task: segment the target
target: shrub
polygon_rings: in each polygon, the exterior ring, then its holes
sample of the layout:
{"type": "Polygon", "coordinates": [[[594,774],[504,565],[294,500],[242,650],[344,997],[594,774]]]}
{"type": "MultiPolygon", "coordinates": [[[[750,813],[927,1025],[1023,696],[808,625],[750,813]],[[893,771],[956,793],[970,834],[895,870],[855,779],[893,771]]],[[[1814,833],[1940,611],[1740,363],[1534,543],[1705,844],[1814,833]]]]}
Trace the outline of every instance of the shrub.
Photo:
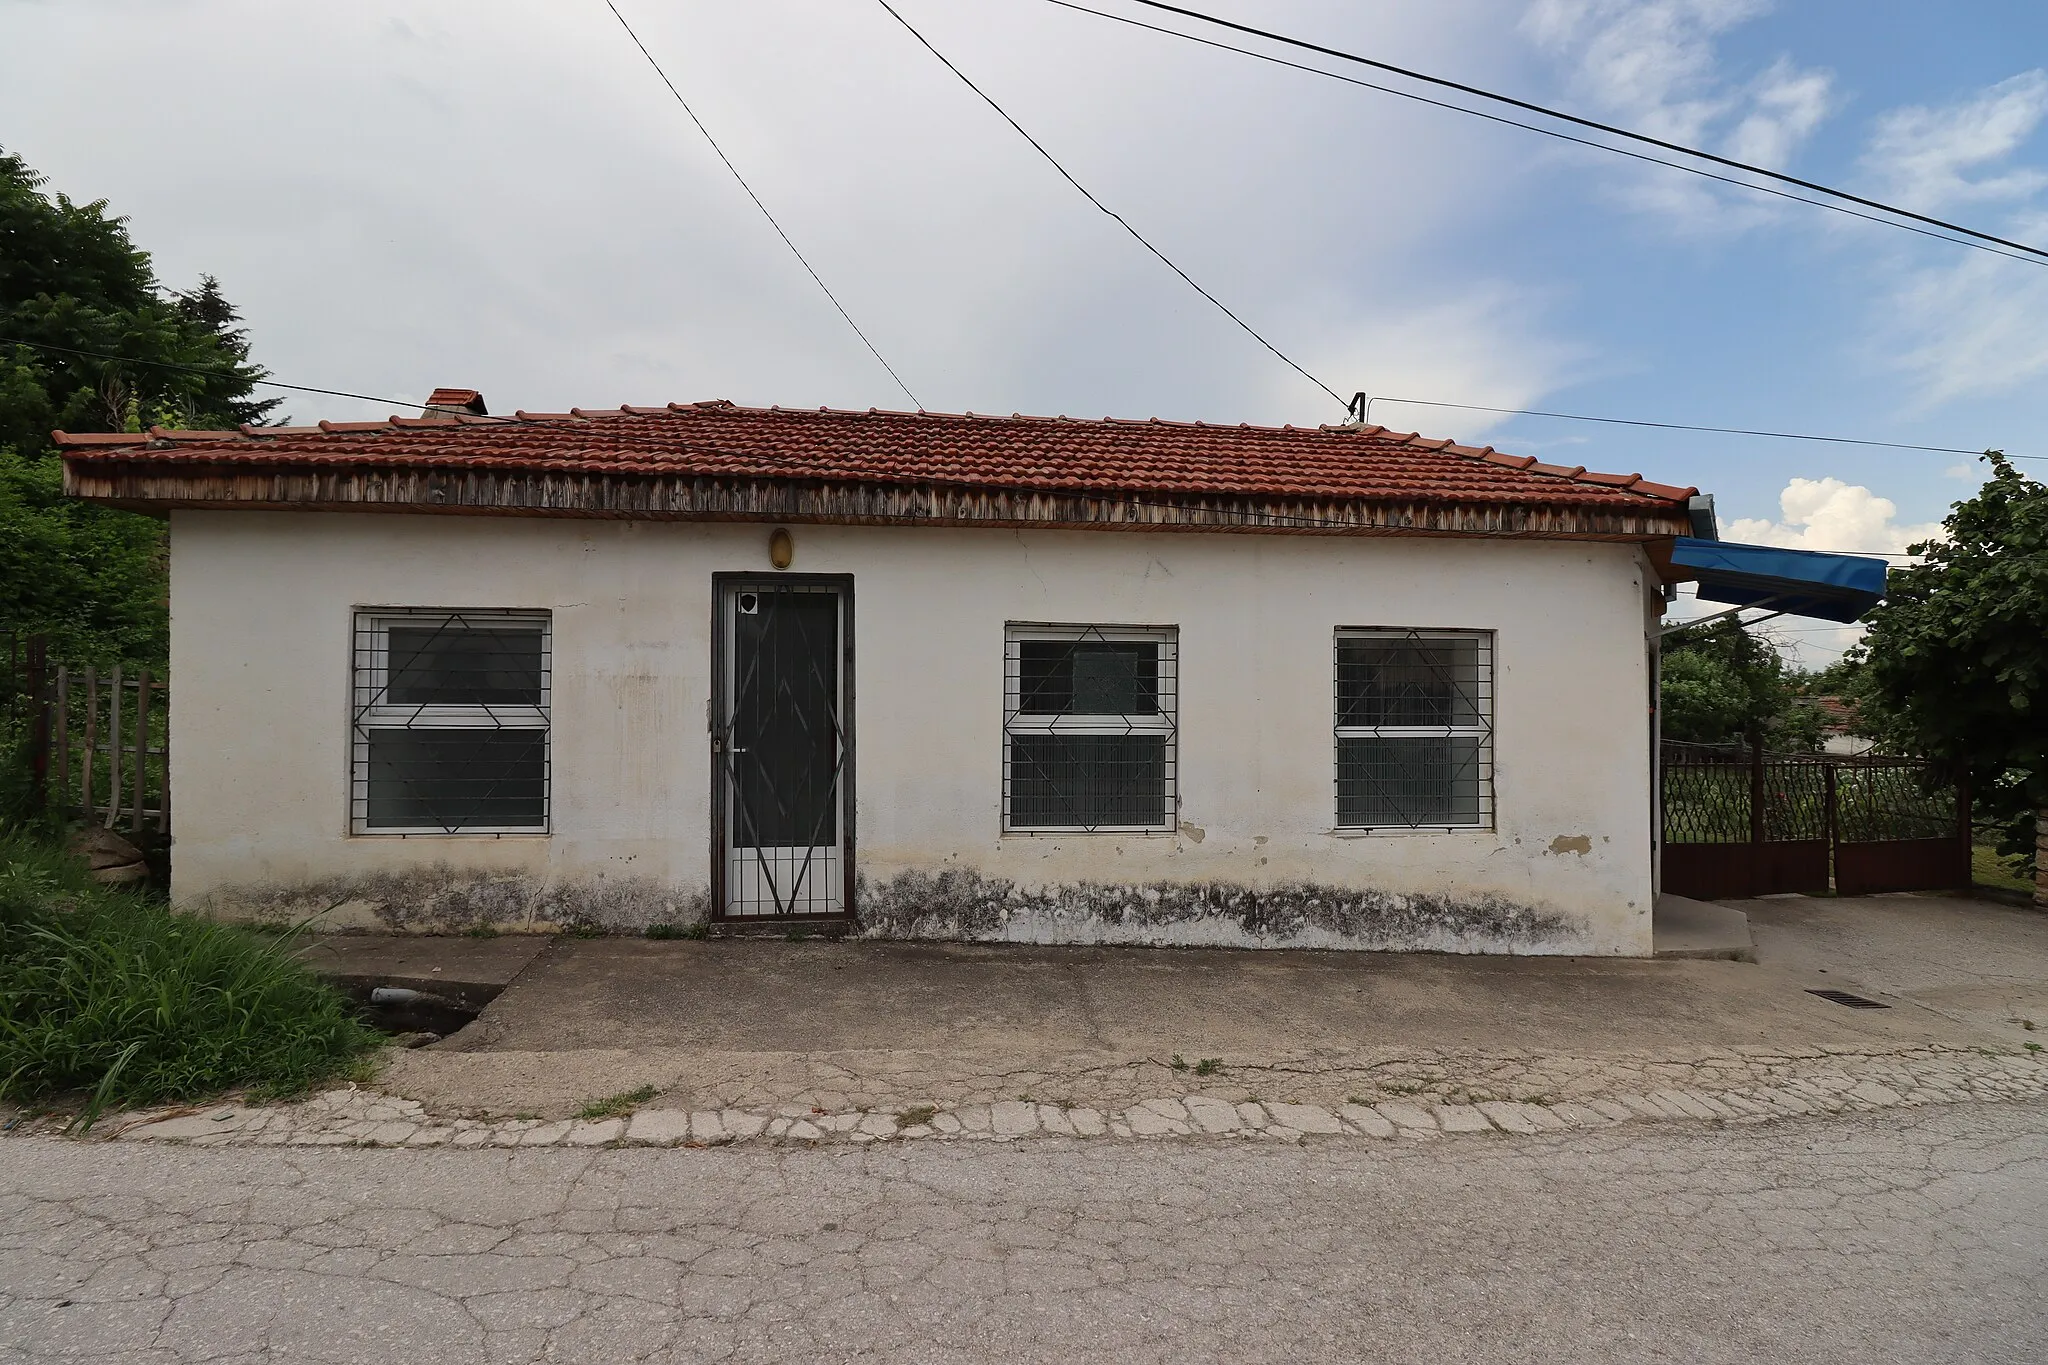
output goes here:
{"type": "Polygon", "coordinates": [[[144,1104],[196,1099],[241,1085],[267,1096],[289,1094],[341,1073],[380,1042],[378,1035],[356,1019],[345,999],[292,958],[293,935],[273,936],[168,910],[142,896],[99,888],[75,859],[20,835],[0,835],[0,1099],[22,1101],[84,1091],[92,1095],[88,1117],[104,1104],[144,1104]]]}

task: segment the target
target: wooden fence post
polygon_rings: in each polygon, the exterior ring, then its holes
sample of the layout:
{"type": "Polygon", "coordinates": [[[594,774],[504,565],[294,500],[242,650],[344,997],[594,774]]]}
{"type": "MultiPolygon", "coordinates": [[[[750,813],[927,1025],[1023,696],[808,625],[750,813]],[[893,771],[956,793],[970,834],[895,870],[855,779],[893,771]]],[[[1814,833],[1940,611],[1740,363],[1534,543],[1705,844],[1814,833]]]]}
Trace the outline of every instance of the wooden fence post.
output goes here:
{"type": "Polygon", "coordinates": [[[80,806],[82,817],[89,822],[95,817],[93,791],[98,715],[98,695],[99,687],[96,667],[90,665],[85,669],[86,702],[81,771],[80,806]]]}
{"type": "Polygon", "coordinates": [[[69,670],[60,662],[55,671],[55,692],[52,741],[54,764],[51,786],[61,815],[70,798],[69,771],[69,670]]]}
{"type": "Polygon", "coordinates": [[[141,834],[145,827],[144,812],[148,751],[149,696],[151,683],[151,672],[145,668],[138,674],[134,732],[135,736],[134,751],[133,800],[131,832],[141,834]]]}
{"type": "Polygon", "coordinates": [[[123,684],[122,667],[116,663],[111,678],[107,747],[109,759],[109,778],[108,801],[104,826],[111,830],[115,825],[122,802],[121,759],[122,755],[121,710],[123,684]]]}
{"type": "Polygon", "coordinates": [[[51,734],[46,642],[40,635],[30,637],[27,643],[26,663],[29,674],[31,773],[30,808],[40,811],[47,803],[51,734]]]}

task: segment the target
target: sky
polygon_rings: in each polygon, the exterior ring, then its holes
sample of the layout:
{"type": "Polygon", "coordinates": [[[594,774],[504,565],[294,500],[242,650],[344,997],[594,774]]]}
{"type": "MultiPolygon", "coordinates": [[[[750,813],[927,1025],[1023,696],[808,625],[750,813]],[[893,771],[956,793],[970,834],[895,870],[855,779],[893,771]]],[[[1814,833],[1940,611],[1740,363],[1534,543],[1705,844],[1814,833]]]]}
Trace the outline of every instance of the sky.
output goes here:
{"type": "MultiPolygon", "coordinates": [[[[1836,435],[2048,457],[2048,268],[1877,226],[1029,0],[892,0],[900,11],[1112,208],[1331,390],[1374,394],[1375,422],[1713,492],[1726,537],[1843,551],[1901,551],[1977,485],[1973,457],[1511,417],[1389,401],[1412,399],[1836,435]]],[[[600,0],[357,0],[347,5],[216,0],[0,0],[0,42],[17,55],[0,90],[0,140],[76,200],[108,199],[175,288],[212,272],[247,317],[258,360],[287,381],[416,402],[438,385],[478,387],[496,412],[702,400],[852,408],[913,406],[766,223],[600,0]]],[[[1342,406],[1260,347],[1085,200],[872,0],[615,0],[694,110],[924,408],[1308,424],[1342,419],[1342,406]]],[[[2048,4],[2025,0],[1204,0],[1212,12],[1741,158],[2038,245],[2048,245],[2048,4]]],[[[393,405],[293,395],[294,419],[382,417],[393,405]]],[[[1781,638],[1807,662],[1824,662],[1846,637],[1799,621],[1781,638]]],[[[1125,0],[1096,0],[1102,9],[1172,23],[1125,0]]]]}

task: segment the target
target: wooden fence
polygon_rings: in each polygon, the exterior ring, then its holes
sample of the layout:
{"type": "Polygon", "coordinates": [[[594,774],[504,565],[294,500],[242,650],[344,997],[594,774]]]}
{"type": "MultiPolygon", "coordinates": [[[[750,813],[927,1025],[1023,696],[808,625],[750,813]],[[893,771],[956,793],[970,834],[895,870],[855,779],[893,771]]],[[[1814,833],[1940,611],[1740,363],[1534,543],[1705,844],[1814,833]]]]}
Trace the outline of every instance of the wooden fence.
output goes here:
{"type": "Polygon", "coordinates": [[[150,670],[75,668],[47,658],[40,639],[6,640],[5,716],[11,742],[28,766],[32,801],[70,816],[133,834],[167,835],[170,828],[168,764],[168,687],[150,670]]]}

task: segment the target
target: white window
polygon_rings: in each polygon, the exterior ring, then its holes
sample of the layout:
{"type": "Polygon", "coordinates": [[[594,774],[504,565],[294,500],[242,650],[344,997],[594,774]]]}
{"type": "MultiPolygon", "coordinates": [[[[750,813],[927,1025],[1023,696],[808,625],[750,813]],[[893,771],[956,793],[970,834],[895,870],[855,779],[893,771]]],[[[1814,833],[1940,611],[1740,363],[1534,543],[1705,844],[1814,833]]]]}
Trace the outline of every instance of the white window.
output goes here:
{"type": "Polygon", "coordinates": [[[1335,643],[1336,825],[1341,828],[1483,827],[1492,824],[1492,635],[1488,632],[1340,628],[1335,643]]]}
{"type": "Polygon", "coordinates": [[[544,612],[485,610],[363,609],[355,614],[351,800],[351,829],[360,834],[543,833],[549,820],[550,617],[544,612]]]}
{"type": "Polygon", "coordinates": [[[1173,628],[1015,624],[1005,628],[1004,829],[1011,831],[1171,831],[1175,818],[1177,639],[1173,628]]]}

